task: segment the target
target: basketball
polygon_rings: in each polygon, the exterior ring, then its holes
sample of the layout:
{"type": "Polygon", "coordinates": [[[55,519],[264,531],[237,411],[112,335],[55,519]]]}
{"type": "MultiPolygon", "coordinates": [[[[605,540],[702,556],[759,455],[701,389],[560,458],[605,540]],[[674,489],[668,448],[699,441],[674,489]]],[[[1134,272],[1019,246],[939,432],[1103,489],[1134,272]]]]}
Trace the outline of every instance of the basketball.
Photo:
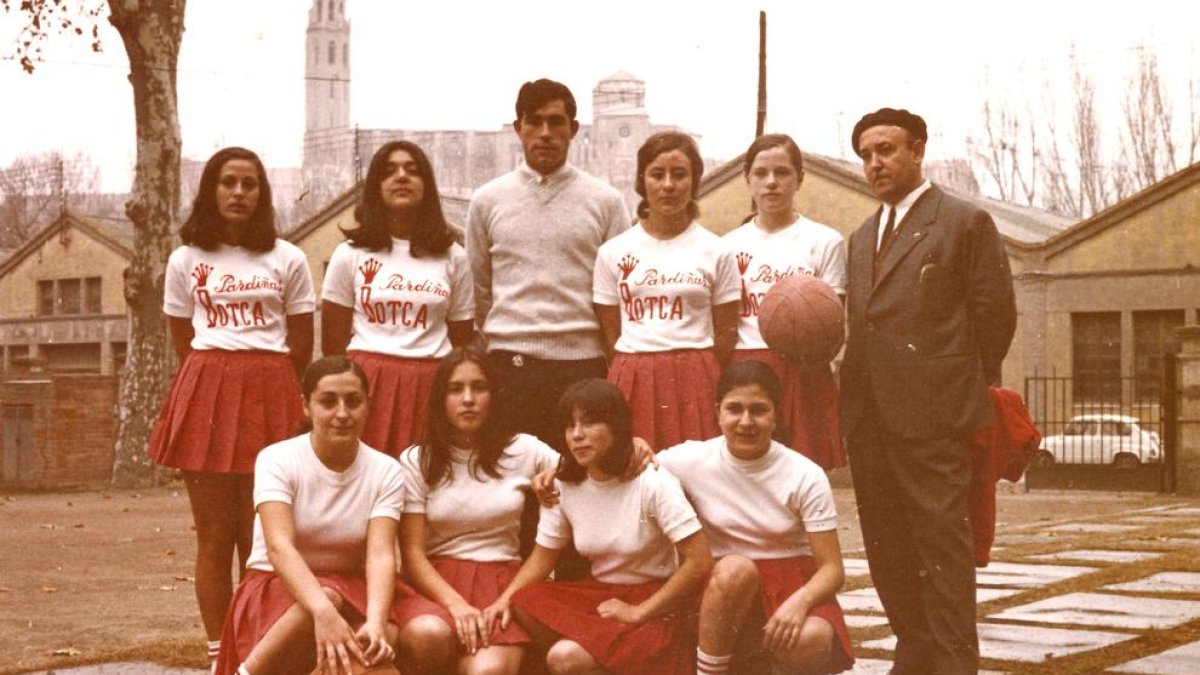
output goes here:
{"type": "Polygon", "coordinates": [[[770,349],[779,355],[792,361],[812,365],[828,364],[835,357],[843,345],[845,336],[845,318],[843,306],[836,292],[826,283],[815,276],[795,274],[775,283],[765,295],[760,305],[758,319],[760,333],[770,349]]]}

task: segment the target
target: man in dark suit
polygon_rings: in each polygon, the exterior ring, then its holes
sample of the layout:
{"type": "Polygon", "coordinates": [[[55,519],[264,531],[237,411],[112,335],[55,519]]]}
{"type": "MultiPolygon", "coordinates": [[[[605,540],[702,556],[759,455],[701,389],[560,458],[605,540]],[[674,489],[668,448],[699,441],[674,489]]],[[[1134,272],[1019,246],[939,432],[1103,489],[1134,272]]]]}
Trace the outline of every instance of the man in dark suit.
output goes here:
{"type": "Polygon", "coordinates": [[[975,625],[975,576],[968,505],[972,462],[970,436],[992,422],[987,386],[999,383],[1002,362],[1014,334],[1016,313],[1011,274],[1005,250],[990,215],[968,203],[948,195],[923,178],[921,166],[927,138],[925,121],[908,111],[885,108],[862,117],[852,132],[852,144],[863,163],[866,179],[883,205],[850,236],[847,304],[849,335],[841,372],[843,423],[870,571],[897,641],[893,673],[953,675],[978,672],[978,643],[975,625]]]}

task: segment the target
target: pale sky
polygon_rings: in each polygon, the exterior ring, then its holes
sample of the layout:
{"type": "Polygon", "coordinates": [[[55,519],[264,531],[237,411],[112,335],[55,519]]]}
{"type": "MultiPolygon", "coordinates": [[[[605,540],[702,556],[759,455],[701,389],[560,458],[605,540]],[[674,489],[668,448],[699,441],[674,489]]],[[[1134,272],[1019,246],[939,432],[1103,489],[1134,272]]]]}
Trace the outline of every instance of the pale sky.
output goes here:
{"type": "MultiPolygon", "coordinates": [[[[591,121],[591,89],[602,78],[622,69],[645,81],[651,122],[679,125],[701,136],[705,156],[728,160],[742,151],[753,136],[759,8],[768,11],[768,130],[790,133],[804,149],[831,156],[849,156],[848,131],[863,113],[887,104],[921,113],[930,124],[932,157],[965,156],[970,135],[978,136],[985,73],[990,97],[1031,99],[1038,114],[1069,107],[1068,50],[1074,41],[1082,63],[1098,81],[1097,105],[1115,121],[1133,49],[1141,43],[1157,50],[1163,75],[1179,85],[1173,95],[1178,105],[1187,103],[1186,81],[1198,63],[1192,34],[1200,12],[1182,3],[1152,0],[1100,10],[1091,2],[1022,0],[993,3],[941,0],[833,2],[713,0],[606,0],[602,2],[348,0],[352,29],[351,120],[366,128],[494,130],[511,121],[516,90],[523,81],[544,76],[565,81],[580,102],[580,121],[591,121]]],[[[184,155],[204,159],[220,146],[237,144],[256,149],[271,166],[299,166],[304,124],[304,39],[310,0],[190,0],[178,79],[184,155]]],[[[91,54],[86,40],[63,35],[52,40],[36,73],[27,77],[12,58],[0,62],[0,166],[18,154],[56,149],[90,154],[102,167],[105,190],[127,190],[134,151],[132,99],[123,47],[113,28],[103,24],[104,54],[91,54]]],[[[18,28],[18,16],[0,14],[0,45],[9,45],[18,28]]]]}

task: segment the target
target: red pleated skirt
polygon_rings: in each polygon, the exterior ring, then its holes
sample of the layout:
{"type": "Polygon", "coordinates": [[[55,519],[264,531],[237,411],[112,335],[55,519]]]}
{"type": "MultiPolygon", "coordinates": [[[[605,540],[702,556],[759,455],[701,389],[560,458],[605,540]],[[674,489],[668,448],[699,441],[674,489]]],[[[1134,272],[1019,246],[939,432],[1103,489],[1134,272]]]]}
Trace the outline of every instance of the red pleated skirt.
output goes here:
{"type": "Polygon", "coordinates": [[[300,386],[288,355],[279,353],[255,351],[197,350],[189,353],[175,377],[150,439],[148,452],[151,459],[164,466],[190,471],[224,474],[253,474],[256,455],[266,446],[295,435],[304,417],[300,386]]]}
{"type": "MultiPolygon", "coordinates": [[[[515,576],[520,567],[520,561],[502,562],[480,562],[437,557],[429,560],[444,580],[460,594],[466,602],[477,609],[482,610],[491,605],[504,591],[515,576]]],[[[421,615],[436,615],[454,630],[455,624],[449,612],[441,605],[419,594],[412,602],[405,603],[402,609],[402,625],[421,615]]],[[[513,620],[506,630],[496,625],[488,641],[492,645],[522,645],[531,641],[527,632],[513,620]]]]}
{"type": "MultiPolygon", "coordinates": [[[[216,673],[220,675],[233,675],[266,633],[295,602],[282,579],[274,573],[250,569],[236,589],[229,608],[222,634],[220,652],[216,673]]],[[[320,586],[336,591],[361,618],[367,609],[367,584],[364,575],[337,573],[321,573],[316,575],[320,586]]],[[[405,613],[404,606],[418,597],[415,591],[397,578],[389,619],[398,626],[403,626],[399,622],[405,613]]]]}
{"type": "Polygon", "coordinates": [[[643,438],[657,451],[689,440],[705,440],[720,434],[716,421],[715,393],[720,366],[711,349],[628,354],[617,352],[608,372],[608,379],[622,391],[631,408],[634,435],[643,438]]]}
{"type": "Polygon", "coordinates": [[[771,367],[780,381],[782,388],[782,409],[777,421],[785,444],[807,457],[827,471],[848,464],[840,433],[838,390],[833,374],[827,365],[809,369],[782,358],[767,349],[735,350],[730,361],[752,360],[759,361],[771,367]]]}
{"type": "MultiPolygon", "coordinates": [[[[735,649],[735,672],[751,673],[769,672],[771,655],[761,648],[762,630],[766,621],[784,602],[810,579],[816,570],[816,563],[810,555],[791,558],[753,561],[759,572],[760,611],[750,611],[740,635],[752,636],[751,640],[740,642],[735,649]]],[[[831,598],[809,609],[808,615],[824,619],[833,627],[835,635],[833,648],[824,673],[839,673],[850,668],[854,664],[853,652],[848,629],[840,606],[835,598],[831,598]]]]}
{"type": "Polygon", "coordinates": [[[649,597],[663,585],[664,580],[634,585],[611,584],[590,579],[576,582],[539,582],[520,589],[513,597],[513,605],[529,616],[555,633],[580,645],[606,670],[617,675],[693,675],[696,665],[697,615],[694,605],[671,614],[634,626],[601,617],[595,610],[599,604],[613,597],[635,606],[649,597]]]}
{"type": "Polygon", "coordinates": [[[397,357],[370,352],[352,351],[346,355],[364,370],[368,378],[370,405],[366,426],[361,437],[367,445],[396,458],[409,446],[423,440],[427,405],[439,359],[414,359],[397,357]]]}

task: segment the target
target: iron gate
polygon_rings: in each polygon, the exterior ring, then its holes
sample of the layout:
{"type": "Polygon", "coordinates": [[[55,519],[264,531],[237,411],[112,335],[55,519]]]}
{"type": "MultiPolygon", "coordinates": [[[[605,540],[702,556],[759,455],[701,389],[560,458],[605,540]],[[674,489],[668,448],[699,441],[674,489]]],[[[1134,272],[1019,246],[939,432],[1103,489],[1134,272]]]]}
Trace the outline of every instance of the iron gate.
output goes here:
{"type": "Polygon", "coordinates": [[[1173,451],[1178,441],[1177,409],[1178,395],[1176,358],[1169,354],[1165,357],[1163,377],[1152,382],[1140,381],[1133,377],[1107,378],[1103,382],[1056,375],[1027,377],[1025,383],[1025,399],[1031,415],[1043,436],[1043,441],[1026,475],[1028,488],[1157,491],[1170,491],[1173,487],[1173,451]]]}

